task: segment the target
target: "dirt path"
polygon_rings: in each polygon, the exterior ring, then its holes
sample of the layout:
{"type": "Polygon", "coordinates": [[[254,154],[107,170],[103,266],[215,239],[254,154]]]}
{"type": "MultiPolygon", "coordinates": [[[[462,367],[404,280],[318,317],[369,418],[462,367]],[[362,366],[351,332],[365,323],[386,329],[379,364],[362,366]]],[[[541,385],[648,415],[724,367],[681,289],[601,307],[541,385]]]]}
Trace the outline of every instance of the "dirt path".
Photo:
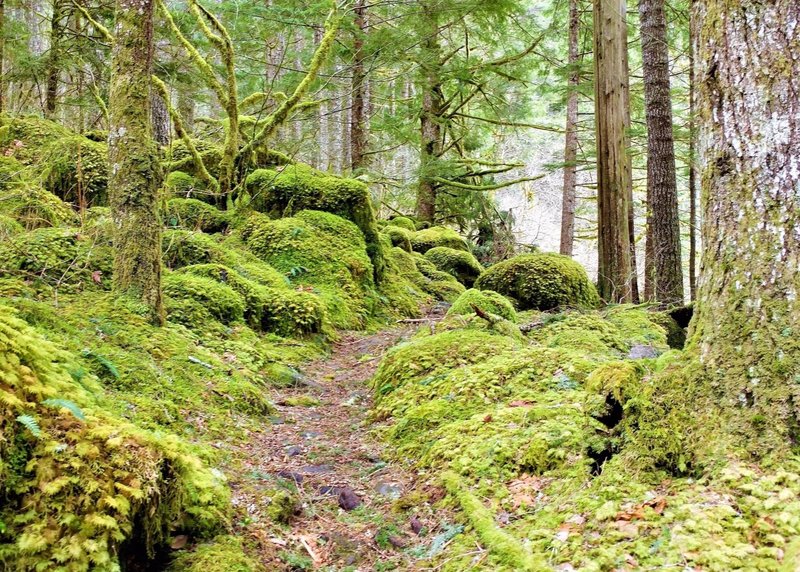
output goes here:
{"type": "Polygon", "coordinates": [[[236,510],[245,517],[236,526],[243,535],[256,539],[268,570],[295,570],[312,569],[365,571],[415,569],[413,563],[439,529],[446,525],[442,513],[434,515],[430,507],[440,491],[419,481],[414,471],[389,460],[379,439],[372,433],[374,428],[365,420],[371,405],[371,392],[366,382],[373,374],[386,351],[413,333],[420,324],[405,324],[397,328],[370,335],[345,333],[327,358],[309,364],[303,371],[306,380],[301,387],[277,391],[273,398],[279,409],[274,424],[253,435],[242,456],[241,467],[232,481],[236,510]],[[288,499],[287,490],[298,499],[297,510],[286,525],[276,526],[270,516],[278,497],[288,499]]]}

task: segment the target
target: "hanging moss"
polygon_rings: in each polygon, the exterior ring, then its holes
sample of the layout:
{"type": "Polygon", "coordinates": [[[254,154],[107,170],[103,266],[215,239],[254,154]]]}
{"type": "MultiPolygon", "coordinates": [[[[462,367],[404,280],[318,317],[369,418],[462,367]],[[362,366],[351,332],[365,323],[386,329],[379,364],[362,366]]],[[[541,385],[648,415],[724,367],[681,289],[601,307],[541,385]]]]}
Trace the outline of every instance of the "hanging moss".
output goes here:
{"type": "Polygon", "coordinates": [[[486,312],[498,315],[512,322],[516,322],[516,312],[510,301],[502,295],[490,290],[481,291],[476,289],[469,289],[461,295],[453,304],[447,313],[447,317],[458,315],[475,315],[473,305],[486,312]]]}
{"type": "Polygon", "coordinates": [[[180,227],[190,230],[199,230],[209,233],[220,232],[227,228],[229,217],[227,213],[197,199],[185,198],[176,198],[168,201],[166,211],[163,216],[166,224],[170,227],[176,228],[180,227]]]}
{"type": "Polygon", "coordinates": [[[362,233],[366,244],[366,249],[372,263],[375,282],[379,283],[383,280],[385,269],[385,255],[379,237],[375,213],[372,206],[369,188],[362,181],[337,177],[317,171],[306,165],[297,164],[286,166],[280,170],[256,170],[247,177],[246,188],[251,198],[250,207],[260,212],[266,213],[274,217],[289,216],[305,209],[319,210],[338,215],[355,223],[362,233]]]}
{"type": "Polygon", "coordinates": [[[423,254],[429,250],[436,247],[445,247],[457,250],[468,251],[467,243],[458,233],[451,229],[444,227],[432,227],[414,232],[411,237],[411,243],[414,251],[423,254]]]}
{"type": "Polygon", "coordinates": [[[548,310],[559,307],[579,307],[592,308],[599,305],[599,299],[595,287],[589,280],[582,266],[570,258],[555,253],[521,255],[495,265],[488,269],[476,282],[476,288],[493,290],[517,300],[521,309],[548,310]]]}
{"type": "Polygon", "coordinates": [[[429,261],[440,271],[449,273],[468,288],[471,288],[483,271],[483,267],[471,253],[446,247],[435,247],[426,251],[424,256],[429,261]]]}
{"type": "Polygon", "coordinates": [[[0,494],[4,499],[0,514],[4,529],[0,534],[0,561],[22,569],[117,570],[120,543],[134,537],[142,540],[143,559],[151,556],[175,528],[200,534],[218,528],[225,520],[228,497],[220,479],[212,473],[173,436],[149,434],[99,409],[89,379],[77,384],[73,358],[42,338],[8,308],[0,304],[0,371],[4,383],[0,408],[0,494]]]}

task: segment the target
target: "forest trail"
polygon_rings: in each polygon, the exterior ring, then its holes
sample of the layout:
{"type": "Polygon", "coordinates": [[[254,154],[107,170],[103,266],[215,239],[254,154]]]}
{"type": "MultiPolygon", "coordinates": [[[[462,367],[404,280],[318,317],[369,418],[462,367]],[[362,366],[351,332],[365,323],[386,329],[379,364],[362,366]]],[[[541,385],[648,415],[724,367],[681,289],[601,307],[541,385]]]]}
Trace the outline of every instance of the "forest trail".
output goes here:
{"type": "Polygon", "coordinates": [[[343,569],[353,570],[410,569],[415,544],[423,554],[437,530],[448,527],[440,510],[434,517],[429,501],[440,499],[444,491],[423,482],[411,468],[388,461],[384,445],[367,418],[372,404],[372,391],[367,385],[386,351],[422,328],[442,318],[435,309],[424,319],[371,334],[344,331],[326,358],[312,362],[302,369],[303,379],[297,386],[275,391],[272,398],[278,409],[272,424],[255,434],[238,452],[240,466],[232,480],[234,502],[240,521],[235,526],[258,543],[263,563],[271,570],[321,569],[343,569]],[[277,528],[273,521],[277,491],[286,499],[284,511],[291,514],[293,500],[296,508],[287,525],[277,528]]]}

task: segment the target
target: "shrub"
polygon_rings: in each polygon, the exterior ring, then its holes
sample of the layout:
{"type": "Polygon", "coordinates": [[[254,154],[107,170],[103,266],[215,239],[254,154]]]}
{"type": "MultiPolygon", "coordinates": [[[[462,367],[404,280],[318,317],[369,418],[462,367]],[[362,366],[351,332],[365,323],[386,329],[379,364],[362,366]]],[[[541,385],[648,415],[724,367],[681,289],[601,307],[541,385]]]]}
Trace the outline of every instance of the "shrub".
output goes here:
{"type": "Polygon", "coordinates": [[[521,255],[495,265],[484,272],[474,285],[481,290],[493,290],[517,300],[521,309],[548,310],[559,307],[578,307],[593,308],[599,304],[599,298],[594,286],[589,280],[585,270],[581,265],[570,258],[557,254],[548,253],[521,255]]]}
{"type": "Polygon", "coordinates": [[[435,247],[445,247],[457,250],[468,251],[467,243],[459,234],[450,228],[442,227],[432,227],[414,232],[411,237],[411,242],[413,250],[422,254],[435,247]]]}
{"type": "Polygon", "coordinates": [[[476,306],[486,312],[497,315],[512,322],[516,322],[516,312],[510,301],[499,293],[490,290],[482,291],[475,289],[470,289],[459,296],[448,311],[446,316],[465,315],[471,315],[475,313],[473,306],[476,306]]]}
{"type": "Polygon", "coordinates": [[[438,270],[449,273],[470,289],[483,271],[483,267],[471,253],[465,251],[444,247],[434,247],[426,252],[424,256],[429,261],[435,265],[438,270]]]}

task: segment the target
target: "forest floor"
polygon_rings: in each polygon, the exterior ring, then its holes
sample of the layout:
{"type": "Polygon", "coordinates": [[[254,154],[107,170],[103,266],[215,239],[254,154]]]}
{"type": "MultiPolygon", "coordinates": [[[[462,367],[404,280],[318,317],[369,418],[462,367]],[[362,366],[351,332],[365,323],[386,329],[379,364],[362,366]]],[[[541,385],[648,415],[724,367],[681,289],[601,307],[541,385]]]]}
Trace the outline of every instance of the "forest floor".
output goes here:
{"type": "Polygon", "coordinates": [[[328,356],[303,367],[303,380],[295,387],[277,390],[272,398],[278,409],[272,424],[251,435],[251,439],[236,453],[236,469],[231,478],[234,500],[239,516],[237,532],[254,540],[268,569],[300,570],[309,569],[367,571],[411,569],[419,559],[435,555],[452,535],[451,516],[438,510],[434,513],[431,505],[445,495],[442,487],[428,482],[405,463],[390,460],[379,434],[381,429],[367,419],[372,405],[372,390],[367,385],[386,351],[413,334],[420,327],[427,327],[442,317],[434,309],[425,320],[402,324],[377,333],[343,332],[328,356]],[[273,522],[278,511],[287,522],[279,528],[273,522]]]}

